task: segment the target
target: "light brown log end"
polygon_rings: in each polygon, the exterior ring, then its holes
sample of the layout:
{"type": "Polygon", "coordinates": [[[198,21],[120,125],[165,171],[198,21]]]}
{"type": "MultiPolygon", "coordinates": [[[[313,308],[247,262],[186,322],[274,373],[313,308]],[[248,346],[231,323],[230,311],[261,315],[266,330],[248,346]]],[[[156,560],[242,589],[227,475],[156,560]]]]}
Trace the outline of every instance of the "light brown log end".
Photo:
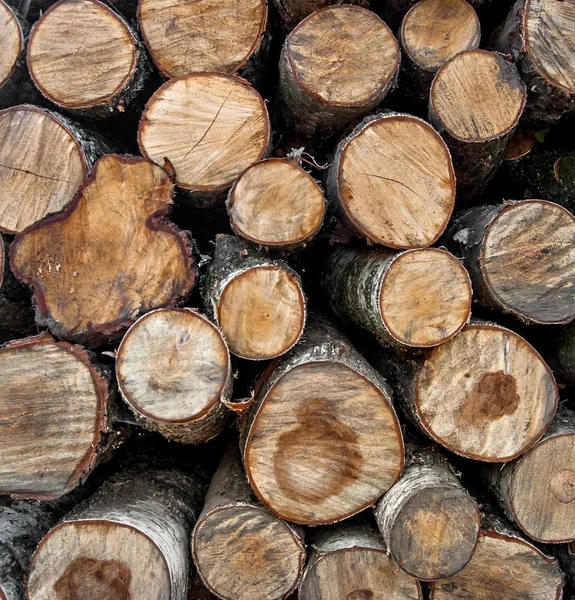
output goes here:
{"type": "Polygon", "coordinates": [[[0,54],[0,89],[11,75],[16,67],[17,62],[24,45],[24,37],[21,26],[9,5],[4,2],[4,0],[0,0],[0,38],[2,41],[2,51],[0,54]]]}

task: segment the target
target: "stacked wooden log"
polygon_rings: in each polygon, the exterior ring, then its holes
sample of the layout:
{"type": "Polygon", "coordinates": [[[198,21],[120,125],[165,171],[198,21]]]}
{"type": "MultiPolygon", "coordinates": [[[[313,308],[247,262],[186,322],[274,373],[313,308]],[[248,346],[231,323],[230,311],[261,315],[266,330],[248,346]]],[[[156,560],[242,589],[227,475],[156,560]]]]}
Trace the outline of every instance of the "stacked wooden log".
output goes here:
{"type": "Polygon", "coordinates": [[[423,600],[557,600],[575,593],[575,47],[575,0],[85,0],[0,0],[0,436],[0,600],[423,600]]]}

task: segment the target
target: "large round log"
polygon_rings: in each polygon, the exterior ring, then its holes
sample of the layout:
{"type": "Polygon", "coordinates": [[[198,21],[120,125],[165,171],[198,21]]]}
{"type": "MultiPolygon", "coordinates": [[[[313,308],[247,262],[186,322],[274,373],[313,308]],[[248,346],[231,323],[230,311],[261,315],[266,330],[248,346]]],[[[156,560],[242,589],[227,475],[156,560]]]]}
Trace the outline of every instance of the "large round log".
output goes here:
{"type": "Polygon", "coordinates": [[[281,600],[290,594],[298,584],[304,564],[306,555],[301,531],[274,516],[256,500],[246,478],[237,444],[232,442],[226,449],[208,490],[202,512],[194,529],[192,540],[192,553],[197,570],[206,587],[220,598],[227,600],[281,600]]]}
{"type": "Polygon", "coordinates": [[[507,144],[523,112],[526,96],[526,88],[515,66],[499,54],[482,50],[471,50],[456,55],[439,69],[431,85],[429,107],[429,119],[443,135],[451,152],[457,177],[458,197],[465,202],[479,193],[491,178],[503,160],[507,144]]]}
{"type": "Polygon", "coordinates": [[[242,425],[241,446],[248,478],[257,496],[272,512],[289,521],[311,525],[336,522],[356,513],[373,504],[399,478],[404,460],[403,441],[398,421],[390,400],[390,392],[385,382],[345,338],[323,319],[317,318],[308,328],[302,341],[288,354],[268,369],[259,382],[253,407],[242,425]]]}
{"type": "Polygon", "coordinates": [[[455,178],[449,150],[437,132],[426,122],[413,116],[395,113],[385,113],[368,117],[355,128],[353,132],[339,143],[331,167],[327,173],[326,186],[329,199],[338,210],[340,216],[354,233],[375,243],[396,249],[407,249],[429,246],[437,240],[447,225],[453,209],[455,198],[455,178]]]}
{"type": "Polygon", "coordinates": [[[329,255],[323,274],[324,287],[329,297],[332,309],[340,316],[374,333],[381,343],[406,347],[429,347],[441,344],[450,339],[462,329],[470,317],[472,292],[469,277],[460,262],[446,251],[434,248],[417,249],[398,253],[387,249],[361,250],[340,246],[329,255]]]}
{"type": "Polygon", "coordinates": [[[177,308],[152,310],[134,323],[123,338],[116,355],[116,375],[120,391],[125,401],[144,427],[159,432],[169,439],[184,443],[204,443],[219,434],[225,426],[229,412],[221,401],[231,400],[232,384],[232,370],[227,346],[219,330],[198,312],[185,308],[177,308]]]}
{"type": "Polygon", "coordinates": [[[146,159],[106,154],[94,167],[92,175],[66,210],[37,224],[17,236],[11,247],[12,270],[19,279],[34,288],[37,324],[46,327],[58,337],[94,346],[119,338],[140,315],[153,309],[174,304],[186,297],[196,279],[197,269],[191,251],[189,237],[165,219],[171,208],[173,193],[173,180],[164,169],[146,159]]]}
{"type": "Polygon", "coordinates": [[[562,324],[570,322],[575,316],[575,217],[561,206],[542,200],[527,200],[491,206],[484,205],[470,209],[456,216],[446,234],[446,242],[454,254],[462,259],[471,276],[476,300],[489,307],[504,311],[527,323],[546,324],[562,324]]]}

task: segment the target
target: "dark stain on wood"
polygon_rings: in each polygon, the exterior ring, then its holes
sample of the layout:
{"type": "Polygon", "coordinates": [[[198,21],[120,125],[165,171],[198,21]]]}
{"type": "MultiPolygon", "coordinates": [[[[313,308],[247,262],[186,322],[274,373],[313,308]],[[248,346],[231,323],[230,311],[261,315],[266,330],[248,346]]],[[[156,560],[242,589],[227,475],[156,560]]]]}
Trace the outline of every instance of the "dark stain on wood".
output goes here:
{"type": "Polygon", "coordinates": [[[59,580],[55,583],[54,587],[58,600],[132,600],[130,591],[131,575],[130,569],[124,563],[117,561],[101,561],[93,558],[79,557],[70,564],[59,580]]]}
{"type": "Polygon", "coordinates": [[[358,589],[346,595],[346,600],[373,600],[373,592],[365,589],[358,589]]]}
{"type": "Polygon", "coordinates": [[[575,500],[575,471],[569,469],[565,469],[556,473],[550,480],[549,485],[552,493],[559,502],[565,504],[569,504],[575,500]]]}

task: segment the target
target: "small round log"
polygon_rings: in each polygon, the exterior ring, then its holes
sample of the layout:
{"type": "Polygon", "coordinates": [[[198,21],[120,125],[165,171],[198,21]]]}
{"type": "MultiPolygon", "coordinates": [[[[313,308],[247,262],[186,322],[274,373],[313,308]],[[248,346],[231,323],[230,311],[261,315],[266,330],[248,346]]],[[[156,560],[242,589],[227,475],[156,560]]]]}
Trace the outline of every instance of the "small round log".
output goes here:
{"type": "Polygon", "coordinates": [[[80,347],[62,342],[56,342],[48,333],[12,342],[0,348],[0,454],[3,458],[0,464],[0,494],[8,494],[31,498],[57,498],[77,486],[94,467],[105,448],[108,429],[108,414],[111,396],[108,374],[94,362],[92,355],[80,347]]]}
{"type": "Polygon", "coordinates": [[[312,525],[333,523],[359,512],[374,503],[399,477],[405,459],[402,436],[395,412],[390,402],[390,392],[385,382],[343,336],[318,315],[314,323],[306,329],[305,337],[292,351],[267,370],[258,383],[254,404],[242,425],[241,446],[248,478],[258,498],[273,513],[291,522],[312,525]]]}
{"type": "Polygon", "coordinates": [[[34,289],[37,323],[48,328],[54,335],[90,346],[97,346],[120,337],[139,316],[153,309],[178,303],[187,296],[197,277],[197,267],[191,253],[191,241],[187,235],[165,219],[173,201],[173,183],[169,173],[146,159],[106,154],[95,166],[91,176],[65,211],[42,221],[17,236],[11,247],[11,264],[15,276],[34,289]]]}
{"type": "Polygon", "coordinates": [[[305,548],[300,530],[275,517],[256,500],[246,478],[237,444],[228,445],[208,490],[202,512],[194,529],[192,540],[192,553],[197,570],[205,586],[218,597],[227,600],[281,600],[290,594],[297,586],[306,558],[305,548]]]}
{"type": "Polygon", "coordinates": [[[331,5],[344,4],[351,4],[358,5],[368,9],[370,4],[369,0],[271,0],[270,4],[273,8],[279,24],[282,31],[288,33],[303,19],[315,11],[331,5]]]}
{"type": "Polygon", "coordinates": [[[226,203],[232,229],[241,237],[258,245],[288,249],[292,249],[309,241],[321,228],[326,210],[323,192],[317,183],[302,167],[290,160],[275,158],[270,158],[250,165],[238,178],[230,190],[226,203]]]}
{"type": "Polygon", "coordinates": [[[244,80],[238,77],[217,73],[198,73],[172,79],[159,88],[148,102],[142,116],[138,133],[139,144],[143,155],[160,164],[167,158],[175,169],[177,186],[190,193],[195,202],[207,206],[222,205],[229,189],[238,175],[250,165],[266,156],[270,139],[270,125],[266,106],[260,95],[244,80]]]}
{"type": "Polygon", "coordinates": [[[217,235],[213,261],[208,270],[203,291],[205,308],[208,314],[218,325],[232,353],[248,360],[264,360],[276,357],[286,352],[296,344],[302,334],[306,319],[306,302],[299,275],[281,260],[274,260],[252,249],[245,243],[229,235],[217,235]]]}
{"type": "Polygon", "coordinates": [[[280,59],[280,81],[279,90],[282,116],[288,128],[293,129],[306,136],[318,136],[328,138],[340,133],[348,123],[366,114],[381,102],[395,83],[400,61],[400,51],[396,40],[386,24],[375,13],[357,6],[339,5],[325,8],[313,13],[298,25],[286,39],[280,59]]]}
{"type": "Polygon", "coordinates": [[[436,580],[449,578],[461,571],[469,562],[475,550],[480,530],[481,516],[476,503],[459,482],[447,460],[433,448],[406,444],[406,465],[400,479],[378,502],[375,509],[375,517],[389,554],[403,570],[421,580],[436,580]]]}
{"type": "Polygon", "coordinates": [[[484,205],[467,210],[454,218],[446,237],[446,243],[453,253],[462,259],[471,276],[476,300],[489,307],[504,311],[527,323],[546,324],[562,324],[570,322],[575,316],[575,217],[561,206],[542,200],[527,200],[491,206],[484,205]]]}
{"type": "Polygon", "coordinates": [[[454,206],[455,196],[455,177],[449,151],[439,134],[426,122],[413,116],[395,113],[387,113],[368,117],[346,138],[339,142],[332,165],[327,173],[326,186],[328,198],[338,210],[340,216],[354,233],[375,243],[396,249],[407,249],[429,246],[437,240],[447,225],[454,206]]]}
{"type": "Polygon", "coordinates": [[[219,434],[227,422],[228,411],[221,400],[230,400],[232,388],[232,373],[228,349],[222,336],[216,327],[200,314],[190,309],[159,309],[148,313],[134,323],[123,338],[116,355],[116,375],[121,395],[143,426],[178,442],[195,444],[205,442],[219,434]]]}
{"type": "Polygon", "coordinates": [[[423,598],[420,585],[417,580],[401,570],[389,557],[378,533],[370,524],[355,524],[343,523],[323,529],[313,535],[311,542],[311,553],[299,589],[299,600],[323,600],[327,599],[340,600],[419,600],[423,598]]]}
{"type": "Polygon", "coordinates": [[[472,50],[456,55],[439,69],[431,85],[429,107],[429,120],[442,133],[451,152],[457,177],[458,197],[466,202],[478,194],[489,181],[503,160],[507,144],[523,112],[526,96],[525,85],[521,79],[515,65],[499,54],[482,50],[472,50]]]}
{"type": "Polygon", "coordinates": [[[558,390],[553,375],[538,353],[521,337],[509,330],[493,324],[474,322],[446,343],[426,351],[425,355],[406,360],[381,352],[374,359],[379,371],[394,384],[397,399],[411,420],[433,439],[451,451],[468,458],[489,462],[506,462],[526,452],[545,432],[553,419],[558,404],[558,390]]]}
{"type": "Polygon", "coordinates": [[[469,277],[460,262],[446,251],[434,248],[413,250],[397,253],[387,249],[361,250],[340,246],[333,251],[328,258],[323,274],[324,287],[330,299],[331,306],[336,314],[372,332],[382,344],[407,347],[429,347],[438,345],[450,339],[462,329],[470,317],[472,292],[469,277]]]}

